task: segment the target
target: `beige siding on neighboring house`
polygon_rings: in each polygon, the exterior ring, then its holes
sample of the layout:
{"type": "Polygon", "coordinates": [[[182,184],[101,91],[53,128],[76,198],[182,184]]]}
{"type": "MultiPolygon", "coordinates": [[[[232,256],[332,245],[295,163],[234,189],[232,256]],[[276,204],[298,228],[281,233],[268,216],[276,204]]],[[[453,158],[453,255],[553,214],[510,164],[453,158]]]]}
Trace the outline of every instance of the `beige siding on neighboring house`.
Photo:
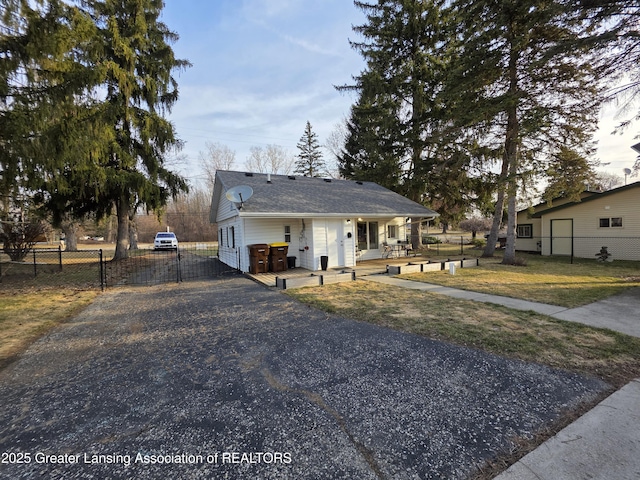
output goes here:
{"type": "Polygon", "coordinates": [[[525,237],[518,237],[516,241],[516,250],[526,252],[539,252],[541,249],[541,220],[538,218],[530,218],[529,211],[519,212],[517,219],[517,226],[530,225],[532,234],[531,238],[525,237]]]}
{"type": "MultiPolygon", "coordinates": [[[[573,219],[573,256],[584,258],[594,258],[602,246],[606,246],[614,258],[634,260],[640,260],[640,252],[637,245],[640,240],[640,189],[634,188],[614,194],[605,196],[542,215],[542,235],[547,240],[551,234],[551,224],[552,220],[573,219]],[[622,227],[600,227],[600,218],[608,218],[611,225],[611,219],[622,219],[622,227]]],[[[544,240],[543,255],[549,255],[551,251],[551,242],[544,240]]]]}

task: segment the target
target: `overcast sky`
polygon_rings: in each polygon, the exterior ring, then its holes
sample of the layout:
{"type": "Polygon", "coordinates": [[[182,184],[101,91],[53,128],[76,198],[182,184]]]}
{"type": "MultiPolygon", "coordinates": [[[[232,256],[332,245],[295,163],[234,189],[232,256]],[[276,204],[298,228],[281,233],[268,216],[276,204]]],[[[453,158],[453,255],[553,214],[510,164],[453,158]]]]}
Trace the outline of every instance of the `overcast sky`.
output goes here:
{"type": "MultiPolygon", "coordinates": [[[[308,119],[322,144],[334,128],[347,114],[356,96],[337,92],[333,86],[349,83],[363,68],[361,57],[349,47],[349,39],[358,39],[350,27],[363,23],[364,15],[348,0],[167,0],[162,20],[181,37],[173,46],[176,57],[189,60],[194,66],[176,75],[179,85],[180,97],[170,116],[180,138],[187,142],[182,153],[187,160],[177,168],[194,183],[202,175],[198,165],[198,153],[205,150],[205,141],[224,144],[236,152],[236,168],[242,170],[251,146],[281,145],[295,155],[299,152],[296,147],[308,119]]],[[[634,139],[634,132],[640,131],[638,124],[623,136],[610,136],[615,122],[611,108],[603,119],[598,137],[600,148],[597,157],[610,164],[601,169],[621,175],[622,169],[633,165],[636,156],[630,146],[640,141],[634,139]]]]}

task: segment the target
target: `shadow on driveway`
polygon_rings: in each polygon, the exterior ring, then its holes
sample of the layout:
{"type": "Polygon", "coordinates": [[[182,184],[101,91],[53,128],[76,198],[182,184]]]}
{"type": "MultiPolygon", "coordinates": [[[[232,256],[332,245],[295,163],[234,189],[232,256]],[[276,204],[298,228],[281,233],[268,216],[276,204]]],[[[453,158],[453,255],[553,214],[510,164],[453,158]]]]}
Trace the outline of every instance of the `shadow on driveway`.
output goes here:
{"type": "Polygon", "coordinates": [[[0,374],[0,452],[12,453],[0,467],[1,478],[260,478],[266,479],[377,478],[466,478],[477,466],[509,446],[514,437],[528,436],[582,401],[590,401],[609,386],[597,380],[493,356],[485,353],[334,316],[306,307],[237,275],[214,281],[108,291],[83,313],[33,345],[19,360],[0,374]]]}

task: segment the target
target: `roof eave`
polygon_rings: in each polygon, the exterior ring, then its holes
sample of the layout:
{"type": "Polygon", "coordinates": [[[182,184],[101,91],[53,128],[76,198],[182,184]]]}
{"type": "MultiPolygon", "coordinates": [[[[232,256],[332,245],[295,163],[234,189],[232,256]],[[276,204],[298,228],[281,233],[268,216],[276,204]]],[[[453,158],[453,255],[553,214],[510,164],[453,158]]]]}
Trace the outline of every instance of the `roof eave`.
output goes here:
{"type": "Polygon", "coordinates": [[[407,217],[420,217],[426,219],[433,219],[440,215],[434,212],[430,214],[418,213],[415,212],[411,213],[396,212],[392,213],[315,213],[303,212],[299,213],[283,212],[250,212],[239,210],[239,216],[245,218],[332,218],[384,218],[407,217]]]}

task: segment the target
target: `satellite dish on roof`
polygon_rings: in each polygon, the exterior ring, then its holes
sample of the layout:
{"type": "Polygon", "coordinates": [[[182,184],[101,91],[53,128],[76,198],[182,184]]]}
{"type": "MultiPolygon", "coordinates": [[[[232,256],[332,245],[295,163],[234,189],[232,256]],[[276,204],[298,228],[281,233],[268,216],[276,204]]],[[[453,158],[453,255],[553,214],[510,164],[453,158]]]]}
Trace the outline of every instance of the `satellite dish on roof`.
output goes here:
{"type": "Polygon", "coordinates": [[[244,202],[248,200],[253,194],[253,190],[250,186],[244,185],[240,185],[229,189],[226,193],[226,197],[229,201],[240,204],[240,208],[242,208],[244,202]]]}

